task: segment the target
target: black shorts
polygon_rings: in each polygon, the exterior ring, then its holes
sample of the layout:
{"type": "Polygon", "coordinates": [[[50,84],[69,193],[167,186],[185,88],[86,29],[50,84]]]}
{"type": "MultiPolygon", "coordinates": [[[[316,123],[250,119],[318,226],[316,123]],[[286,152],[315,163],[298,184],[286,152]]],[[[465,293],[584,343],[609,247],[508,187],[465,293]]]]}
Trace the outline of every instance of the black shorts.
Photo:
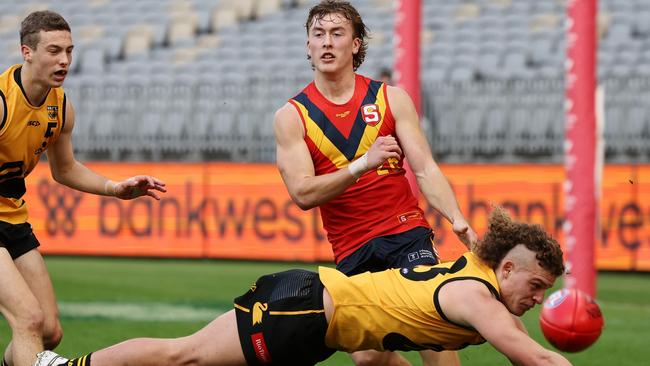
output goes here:
{"type": "Polygon", "coordinates": [[[13,259],[17,258],[33,249],[37,248],[40,244],[33,232],[31,225],[29,223],[11,224],[0,220],[0,247],[5,247],[13,259]]]}
{"type": "Polygon", "coordinates": [[[412,267],[416,265],[435,265],[440,261],[434,246],[433,233],[431,229],[424,227],[417,227],[405,232],[374,238],[338,263],[336,269],[349,276],[369,271],[375,272],[393,268],[412,267]]]}
{"type": "Polygon", "coordinates": [[[275,365],[298,366],[313,365],[331,356],[335,351],[324,344],[328,324],[325,317],[322,297],[324,288],[317,273],[304,270],[290,270],[260,277],[247,293],[234,300],[240,342],[248,365],[275,365]]]}

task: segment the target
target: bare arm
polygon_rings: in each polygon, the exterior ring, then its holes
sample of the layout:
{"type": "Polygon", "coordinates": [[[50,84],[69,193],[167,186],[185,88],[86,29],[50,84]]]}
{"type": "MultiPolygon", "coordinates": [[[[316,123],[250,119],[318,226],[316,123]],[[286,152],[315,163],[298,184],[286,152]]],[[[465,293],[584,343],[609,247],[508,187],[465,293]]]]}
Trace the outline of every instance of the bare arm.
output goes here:
{"type": "Polygon", "coordinates": [[[521,327],[521,323],[513,318],[513,316],[502,303],[495,299],[484,284],[471,280],[451,282],[445,285],[439,294],[440,304],[448,319],[456,323],[474,328],[491,344],[500,352],[504,354],[514,365],[531,366],[539,365],[554,366],[571,366],[570,362],[562,355],[544,348],[532,339],[521,327]]]}
{"type": "MultiPolygon", "coordinates": [[[[304,129],[298,113],[292,105],[288,103],[276,112],[274,123],[274,130],[276,142],[277,165],[291,198],[301,209],[306,210],[320,205],[329,201],[342,193],[357,180],[358,176],[354,176],[349,169],[345,168],[329,174],[315,175],[315,168],[309,151],[304,139],[304,129]]],[[[391,157],[396,158],[401,154],[401,150],[393,137],[388,136],[377,139],[368,152],[365,161],[365,166],[361,168],[360,174],[382,165],[384,161],[391,157]]]]}
{"type": "Polygon", "coordinates": [[[72,105],[68,99],[66,107],[66,119],[64,127],[55,143],[49,148],[47,153],[53,178],[58,182],[69,187],[81,191],[101,195],[115,196],[122,199],[130,199],[145,195],[160,199],[156,191],[165,192],[165,183],[153,177],[141,175],[132,177],[120,182],[116,183],[103,176],[96,173],[83,165],[74,158],[71,136],[75,120],[75,114],[72,105]]]}
{"type": "Polygon", "coordinates": [[[463,243],[470,249],[472,244],[476,242],[477,237],[474,231],[470,228],[459,207],[454,193],[449,183],[432,156],[431,150],[421,130],[418,116],[412,101],[404,90],[393,87],[388,87],[388,98],[396,124],[397,136],[402,145],[406,157],[417,179],[419,188],[431,206],[441,213],[453,225],[453,229],[463,243]]]}

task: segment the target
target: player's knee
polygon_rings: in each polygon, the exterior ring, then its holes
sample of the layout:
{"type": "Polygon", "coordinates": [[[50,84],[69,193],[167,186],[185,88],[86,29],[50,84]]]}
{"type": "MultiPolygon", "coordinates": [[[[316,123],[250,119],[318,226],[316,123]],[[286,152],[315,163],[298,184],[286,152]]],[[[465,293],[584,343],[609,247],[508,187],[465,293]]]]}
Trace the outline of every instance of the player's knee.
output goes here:
{"type": "Polygon", "coordinates": [[[201,363],[199,363],[198,355],[192,349],[192,347],[185,347],[182,339],[175,339],[167,343],[164,348],[164,356],[165,364],[172,366],[197,366],[201,363]]]}
{"type": "Polygon", "coordinates": [[[16,331],[24,331],[28,332],[32,334],[42,334],[45,320],[44,314],[41,309],[37,306],[28,306],[23,308],[19,314],[16,314],[16,321],[12,327],[16,331]]]}
{"type": "Polygon", "coordinates": [[[60,343],[63,337],[63,330],[60,323],[57,319],[56,321],[48,323],[47,321],[43,330],[43,342],[45,349],[52,350],[57,347],[60,343]]]}

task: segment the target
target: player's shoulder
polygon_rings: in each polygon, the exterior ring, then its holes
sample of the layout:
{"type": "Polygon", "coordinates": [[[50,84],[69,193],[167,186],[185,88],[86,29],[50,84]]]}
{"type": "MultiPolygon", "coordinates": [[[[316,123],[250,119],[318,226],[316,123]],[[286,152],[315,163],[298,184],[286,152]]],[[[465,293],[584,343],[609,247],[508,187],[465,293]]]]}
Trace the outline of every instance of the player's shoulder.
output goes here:
{"type": "Polygon", "coordinates": [[[298,112],[291,102],[287,101],[283,106],[276,110],[274,120],[277,123],[282,123],[282,121],[288,121],[293,120],[299,118],[298,112]]]}
{"type": "Polygon", "coordinates": [[[400,87],[386,84],[387,97],[395,99],[395,98],[400,99],[406,98],[410,99],[408,92],[404,89],[400,87]]]}

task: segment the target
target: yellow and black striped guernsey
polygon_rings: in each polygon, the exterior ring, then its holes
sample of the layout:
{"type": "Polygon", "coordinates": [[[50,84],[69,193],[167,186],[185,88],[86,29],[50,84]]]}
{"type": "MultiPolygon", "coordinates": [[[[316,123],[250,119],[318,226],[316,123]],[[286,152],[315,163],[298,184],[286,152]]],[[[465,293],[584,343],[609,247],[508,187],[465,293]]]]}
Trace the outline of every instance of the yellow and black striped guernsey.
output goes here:
{"type": "Polygon", "coordinates": [[[498,299],[499,289],[495,273],[491,268],[484,264],[472,253],[468,252],[454,262],[444,263],[433,266],[420,266],[413,268],[396,269],[373,273],[368,272],[348,277],[333,269],[322,267],[319,270],[321,280],[331,296],[334,304],[334,312],[329,324],[326,337],[326,346],[349,352],[366,349],[385,350],[456,350],[471,345],[484,343],[485,339],[475,330],[449,321],[440,307],[438,300],[439,290],[448,282],[462,280],[474,280],[483,283],[498,299]]]}
{"type": "Polygon", "coordinates": [[[5,116],[0,122],[0,220],[14,224],[27,222],[27,212],[26,203],[22,198],[26,190],[25,178],[33,169],[38,162],[42,154],[58,137],[63,127],[65,119],[65,95],[62,88],[52,88],[41,105],[34,106],[29,103],[21,82],[21,65],[14,65],[0,75],[0,108],[5,109],[5,116]]]}

